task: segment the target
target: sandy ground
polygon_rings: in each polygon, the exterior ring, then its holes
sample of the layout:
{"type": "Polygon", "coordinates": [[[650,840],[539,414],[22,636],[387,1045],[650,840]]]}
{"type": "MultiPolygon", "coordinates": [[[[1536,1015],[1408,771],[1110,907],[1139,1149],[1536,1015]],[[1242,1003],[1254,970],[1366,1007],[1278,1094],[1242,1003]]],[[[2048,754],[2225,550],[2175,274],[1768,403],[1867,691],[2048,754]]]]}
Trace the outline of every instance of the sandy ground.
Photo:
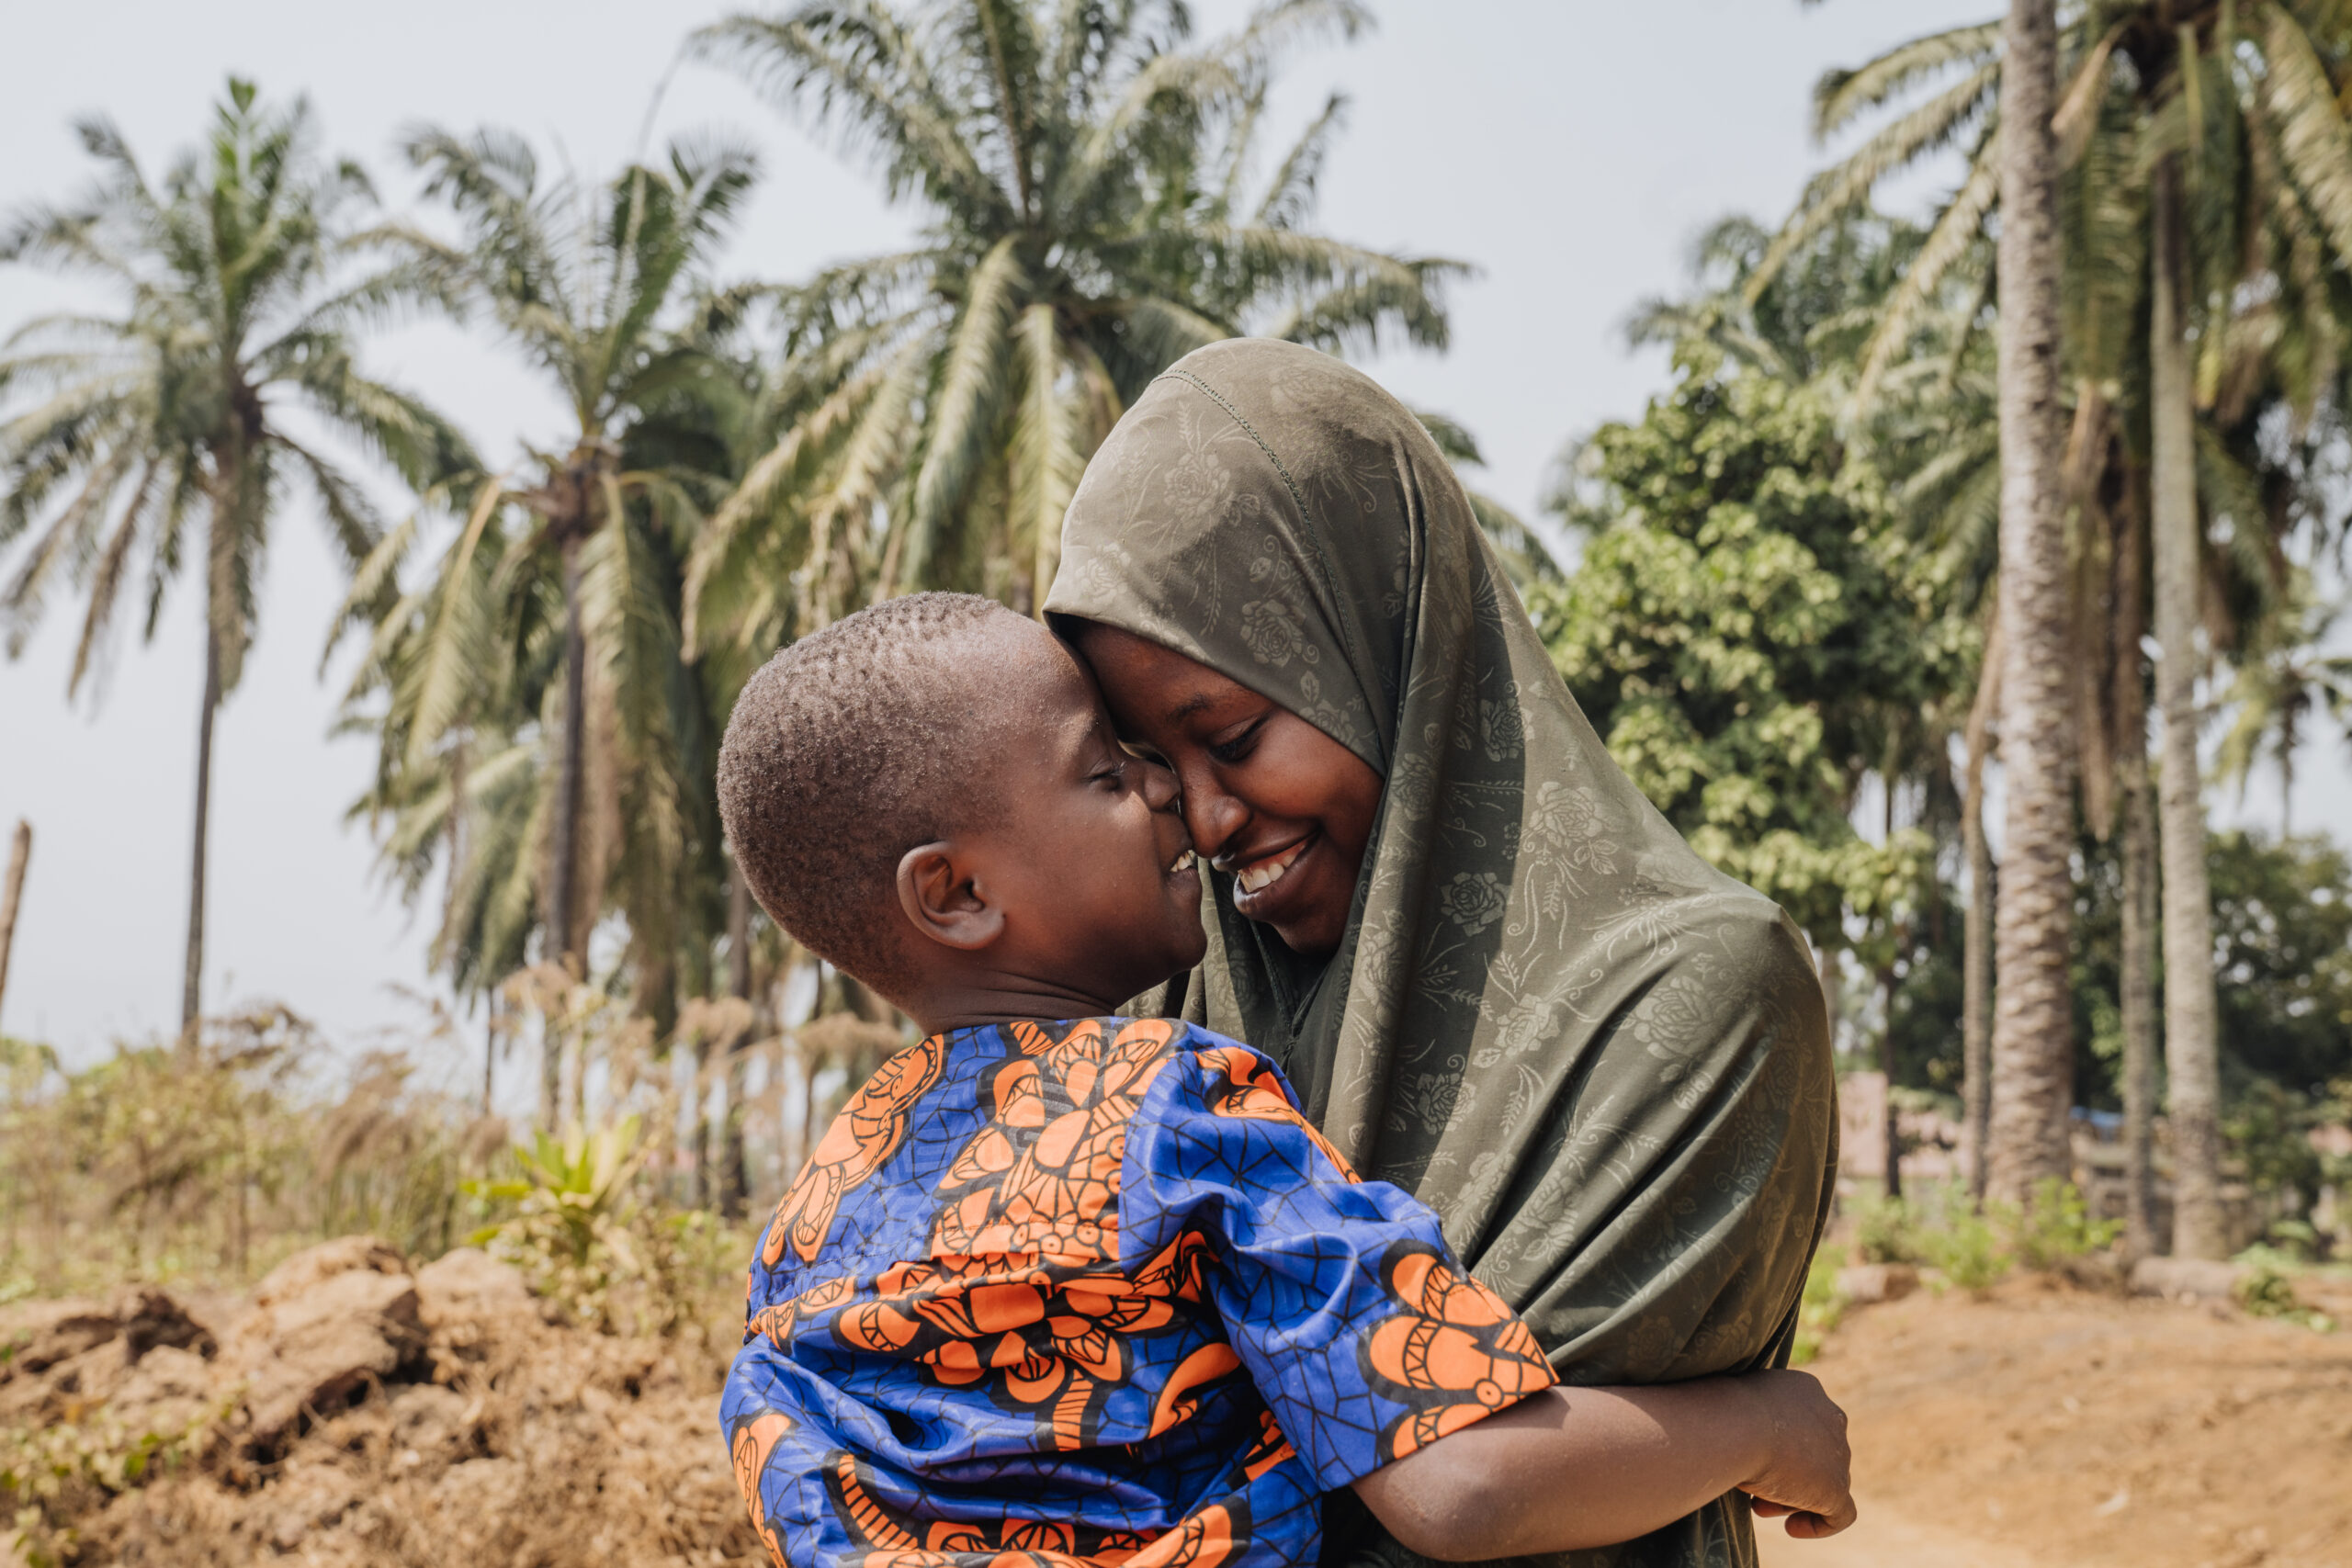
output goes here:
{"type": "Polygon", "coordinates": [[[1983,1302],[1923,1297],[1851,1312],[1813,1368],[1852,1416],[1860,1524],[1828,1542],[1791,1541],[1770,1524],[1762,1536],[1766,1568],[2352,1568],[2352,1331],[2324,1336],[2214,1306],[2129,1301],[2024,1280],[1983,1302]]]}

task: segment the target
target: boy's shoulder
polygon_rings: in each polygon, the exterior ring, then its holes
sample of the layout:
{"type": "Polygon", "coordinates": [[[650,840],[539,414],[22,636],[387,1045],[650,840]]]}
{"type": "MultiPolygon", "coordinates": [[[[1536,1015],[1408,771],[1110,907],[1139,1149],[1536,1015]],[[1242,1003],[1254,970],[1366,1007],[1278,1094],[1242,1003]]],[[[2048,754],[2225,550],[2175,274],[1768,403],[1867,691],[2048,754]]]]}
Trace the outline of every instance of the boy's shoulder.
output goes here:
{"type": "Polygon", "coordinates": [[[1278,1065],[1263,1052],[1200,1025],[1176,1018],[1107,1016],[1039,1023],[1025,1021],[959,1032],[947,1037],[947,1051],[988,1077],[982,1098],[1004,1106],[1033,1077],[1039,1090],[1066,1110],[1091,1104],[1135,1113],[1148,1096],[1163,1115],[1188,1102],[1227,1116],[1256,1114],[1298,1117],[1298,1098],[1278,1065]]]}
{"type": "MultiPolygon", "coordinates": [[[[949,1225],[960,1202],[992,1209],[979,1190],[1001,1191],[1024,1151],[1057,1126],[1056,1166],[1066,1175],[1083,1171],[1115,1193],[1133,1124],[1160,1129],[1212,1119],[1252,1118],[1304,1123],[1287,1081],[1272,1060],[1245,1044],[1179,1019],[1109,1017],[978,1025],[926,1037],[888,1058],[845,1103],[780,1202],[761,1244],[758,1261],[769,1269],[813,1266],[852,1239],[837,1227],[853,1209],[867,1212],[873,1223],[849,1226],[859,1238],[899,1219],[949,1225]]],[[[957,1235],[952,1246],[983,1250],[977,1237],[957,1235]]],[[[1012,1245],[986,1225],[991,1244],[1012,1245]]],[[[1148,1134],[1138,1153],[1159,1146],[1148,1134]]]]}
{"type": "Polygon", "coordinates": [[[1213,1071],[1226,1070],[1277,1086],[1289,1097],[1289,1084],[1272,1059],[1243,1043],[1179,1018],[1108,1015],[1048,1021],[1023,1021],[969,1026],[928,1038],[890,1059],[850,1103],[910,1104],[935,1087],[951,1081],[980,1079],[984,1087],[1009,1067],[1019,1077],[1031,1068],[1074,1089],[1082,1086],[1091,1098],[1132,1087],[1136,1071],[1157,1071],[1172,1058],[1193,1060],[1213,1071]]]}

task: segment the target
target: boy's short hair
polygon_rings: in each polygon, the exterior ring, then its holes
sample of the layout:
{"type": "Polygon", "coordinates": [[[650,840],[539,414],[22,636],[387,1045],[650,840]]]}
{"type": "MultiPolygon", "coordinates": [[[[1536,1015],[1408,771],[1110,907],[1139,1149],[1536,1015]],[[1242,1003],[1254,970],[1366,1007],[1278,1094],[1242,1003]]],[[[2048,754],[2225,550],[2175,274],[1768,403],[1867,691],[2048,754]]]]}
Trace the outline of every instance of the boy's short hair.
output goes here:
{"type": "Polygon", "coordinates": [[[788,934],[835,966],[888,991],[906,976],[907,961],[892,919],[897,868],[907,850],[945,836],[988,803],[975,795],[975,766],[984,754],[989,665],[973,646],[995,618],[1022,619],[995,601],[963,593],[924,592],[894,599],[848,616],[779,650],[746,684],[729,717],[718,764],[718,795],[725,830],[752,895],[788,934]]]}

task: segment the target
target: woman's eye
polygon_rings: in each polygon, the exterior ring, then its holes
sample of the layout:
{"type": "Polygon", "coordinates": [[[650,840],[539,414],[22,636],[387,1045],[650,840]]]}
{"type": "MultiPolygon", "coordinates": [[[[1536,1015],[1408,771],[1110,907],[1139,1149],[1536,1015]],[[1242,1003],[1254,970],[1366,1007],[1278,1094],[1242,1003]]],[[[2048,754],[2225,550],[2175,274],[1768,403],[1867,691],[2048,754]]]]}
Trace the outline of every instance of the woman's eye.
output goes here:
{"type": "Polygon", "coordinates": [[[1227,740],[1212,745],[1207,748],[1211,755],[1220,762],[1234,764],[1245,760],[1253,750],[1259,735],[1260,726],[1254,724],[1240,734],[1227,740]]]}

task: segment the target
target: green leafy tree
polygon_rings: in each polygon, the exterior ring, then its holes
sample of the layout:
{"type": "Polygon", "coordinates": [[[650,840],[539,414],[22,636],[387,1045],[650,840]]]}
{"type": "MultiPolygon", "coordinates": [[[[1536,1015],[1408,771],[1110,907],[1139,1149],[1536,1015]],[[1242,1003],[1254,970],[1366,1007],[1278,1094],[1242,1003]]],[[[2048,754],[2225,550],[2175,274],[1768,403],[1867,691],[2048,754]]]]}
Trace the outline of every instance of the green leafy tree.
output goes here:
{"type": "Polygon", "coordinates": [[[1569,687],[1631,777],[1703,856],[1781,902],[1826,951],[1846,946],[1849,912],[1862,919],[1864,960],[1883,975],[1911,962],[1935,888],[1932,836],[1915,826],[1870,842],[1850,818],[1866,775],[1901,780],[1904,726],[1939,704],[1973,651],[1968,628],[1938,615],[1932,585],[1912,574],[1878,474],[1842,450],[1829,402],[1813,389],[1730,364],[1702,341],[1679,350],[1677,383],[1636,424],[1605,425],[1583,446],[1557,510],[1585,547],[1574,576],[1532,590],[1529,604],[1569,687]]]}
{"type": "Polygon", "coordinates": [[[355,335],[395,306],[430,293],[430,277],[400,260],[368,265],[380,234],[351,225],[372,195],[360,169],[318,157],[306,105],[264,108],[252,84],[232,78],[206,141],[152,182],[112,122],[93,117],[77,126],[100,175],[87,193],[65,205],[35,204],[13,215],[0,232],[0,261],[32,261],[96,278],[119,300],[119,313],[45,316],[17,329],[0,361],[0,547],[28,539],[0,599],[11,655],[18,654],[62,579],[85,599],[68,693],[87,677],[130,590],[152,638],[172,586],[191,561],[202,570],[204,656],[182,1025],[187,1034],[200,1010],[213,716],[238,682],[254,636],[271,529],[299,491],[308,491],[332,548],[356,567],[376,547],[382,530],[367,499],[343,466],[288,429],[287,412],[297,408],[382,460],[419,488],[474,461],[459,435],[420,400],[359,371],[355,335]]]}
{"type": "Polygon", "coordinates": [[[910,15],[876,0],[731,17],[695,35],[694,51],[739,71],[790,110],[871,152],[890,197],[920,202],[927,223],[914,249],[846,263],[777,298],[790,362],[775,386],[777,438],[697,544],[690,585],[699,646],[725,637],[763,650],[868,597],[935,585],[993,592],[1027,611],[1056,567],[1061,514],[1085,461],[1127,401],[1167,365],[1201,344],[1251,331],[1330,347],[1392,335],[1442,347],[1448,331],[1438,291],[1457,263],[1373,252],[1308,229],[1320,166],[1345,109],[1335,96],[1261,180],[1254,178],[1267,95],[1281,48],[1318,28],[1353,34],[1367,16],[1352,0],[1291,0],[1264,7],[1235,36],[1192,49],[1185,8],[1168,0],[1117,6],[961,0],[910,15]]]}
{"type": "Polygon", "coordinates": [[[2244,1084],[2259,1077],[2314,1099],[2352,1078],[2352,863],[2341,844],[2319,836],[2272,840],[2248,831],[2214,834],[2209,851],[2227,1077],[2244,1084]]]}

